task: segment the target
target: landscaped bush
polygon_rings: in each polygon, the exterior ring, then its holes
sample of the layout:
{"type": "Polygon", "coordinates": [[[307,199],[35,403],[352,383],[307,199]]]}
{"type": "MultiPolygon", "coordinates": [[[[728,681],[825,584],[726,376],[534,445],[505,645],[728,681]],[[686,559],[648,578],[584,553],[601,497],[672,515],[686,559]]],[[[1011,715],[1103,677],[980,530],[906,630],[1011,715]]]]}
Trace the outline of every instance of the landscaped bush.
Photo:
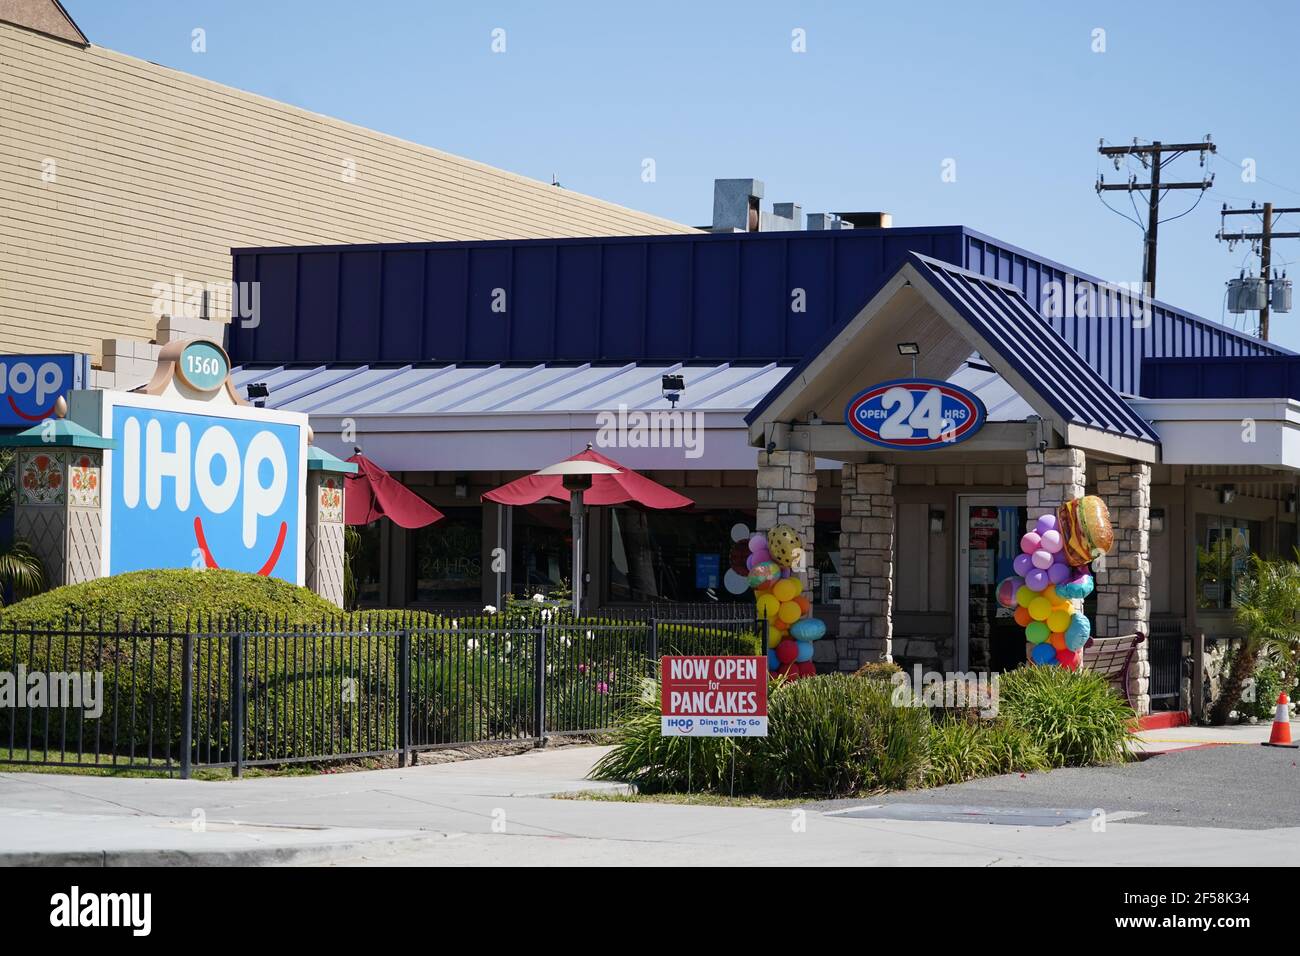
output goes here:
{"type": "Polygon", "coordinates": [[[896,663],[891,661],[866,662],[854,673],[854,677],[866,678],[890,681],[895,674],[904,672],[902,667],[896,663]]]}
{"type": "Polygon", "coordinates": [[[1071,671],[1057,666],[1025,666],[1001,675],[999,683],[999,718],[1024,730],[1043,751],[1051,767],[1082,766],[1112,763],[1129,757],[1136,714],[1109,686],[1104,676],[1088,670],[1071,671]]]}
{"type": "Polygon", "coordinates": [[[856,679],[839,673],[797,680],[776,688],[769,701],[769,736],[753,741],[751,775],[758,791],[781,796],[808,795],[832,797],[874,790],[907,788],[919,782],[925,767],[930,717],[923,708],[893,706],[891,687],[881,681],[856,679]]]}
{"type": "Polygon", "coordinates": [[[981,777],[1017,772],[1025,773],[1049,769],[1050,764],[1043,749],[1025,729],[1002,720],[984,721],[958,716],[948,716],[932,724],[929,739],[929,765],[925,775],[925,785],[930,786],[947,785],[981,777]]]}
{"type": "Polygon", "coordinates": [[[630,781],[646,792],[701,790],[731,792],[733,755],[735,759],[735,792],[776,796],[844,796],[865,791],[907,787],[920,781],[926,762],[928,715],[923,708],[893,707],[889,685],[833,674],[773,685],[768,703],[769,736],[747,740],[663,737],[660,728],[660,692],[657,680],[645,680],[622,712],[613,749],[595,766],[593,778],[630,781]]]}

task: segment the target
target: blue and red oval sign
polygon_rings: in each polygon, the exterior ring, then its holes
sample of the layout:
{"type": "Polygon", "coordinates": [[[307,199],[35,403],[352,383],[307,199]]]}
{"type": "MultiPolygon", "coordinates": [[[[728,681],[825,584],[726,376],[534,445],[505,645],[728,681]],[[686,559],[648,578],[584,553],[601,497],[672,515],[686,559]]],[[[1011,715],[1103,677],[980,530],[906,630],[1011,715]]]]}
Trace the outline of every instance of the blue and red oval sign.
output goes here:
{"type": "Polygon", "coordinates": [[[987,413],[981,399],[967,390],[943,381],[919,379],[901,379],[880,383],[857,394],[846,407],[845,421],[852,432],[866,441],[886,448],[915,450],[946,447],[963,441],[975,434],[985,422],[987,413]]]}

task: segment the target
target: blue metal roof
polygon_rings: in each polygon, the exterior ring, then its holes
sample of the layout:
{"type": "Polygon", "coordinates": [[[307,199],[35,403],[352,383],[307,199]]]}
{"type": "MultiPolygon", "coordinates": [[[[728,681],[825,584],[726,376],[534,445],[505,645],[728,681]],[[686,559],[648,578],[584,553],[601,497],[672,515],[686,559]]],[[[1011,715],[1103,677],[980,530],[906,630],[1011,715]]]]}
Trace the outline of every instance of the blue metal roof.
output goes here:
{"type": "Polygon", "coordinates": [[[991,346],[1065,421],[1151,442],[1160,441],[1150,425],[1133,412],[1119,394],[1034,310],[1018,287],[914,253],[907,260],[933,281],[933,286],[991,346]]]}
{"type": "Polygon", "coordinates": [[[1276,356],[1144,359],[1142,365],[1143,397],[1155,399],[1191,398],[1276,398],[1287,397],[1300,400],[1300,355],[1276,356]]]}
{"type": "MultiPolygon", "coordinates": [[[[922,281],[927,281],[1021,378],[1025,380],[1064,421],[1150,442],[1160,441],[1150,425],[1132,411],[1121,396],[1032,308],[1018,287],[912,252],[893,274],[911,264],[922,281]]],[[[795,382],[815,357],[833,343],[840,330],[830,330],[800,363],[745,417],[751,424],[788,384],[795,382]]],[[[1010,418],[1008,411],[1024,410],[1004,394],[999,404],[1001,417],[1010,418]]],[[[959,369],[957,375],[970,376],[969,361],[959,369]]],[[[979,383],[992,391],[992,380],[979,383]]]]}

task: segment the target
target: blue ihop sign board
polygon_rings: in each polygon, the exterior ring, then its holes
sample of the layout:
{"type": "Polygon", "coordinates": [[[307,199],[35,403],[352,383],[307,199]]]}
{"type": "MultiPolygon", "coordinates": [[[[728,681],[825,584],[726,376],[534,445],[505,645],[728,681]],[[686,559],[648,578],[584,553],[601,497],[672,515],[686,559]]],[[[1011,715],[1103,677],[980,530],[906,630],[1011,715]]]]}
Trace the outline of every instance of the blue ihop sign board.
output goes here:
{"type": "Polygon", "coordinates": [[[118,440],[120,447],[107,453],[105,492],[104,574],[161,567],[222,568],[262,574],[302,585],[304,576],[306,417],[289,413],[141,395],[104,392],[102,412],[106,434],[118,440]]]}
{"type": "Polygon", "coordinates": [[[864,390],[853,397],[846,407],[845,421],[852,432],[866,441],[882,447],[905,450],[920,450],[946,447],[970,438],[983,426],[987,415],[984,405],[977,396],[967,390],[946,382],[922,379],[900,379],[881,383],[864,390]]]}
{"type": "Polygon", "coordinates": [[[89,354],[56,354],[0,355],[0,427],[15,427],[26,428],[51,416],[58,398],[72,389],[89,387],[89,354]]]}

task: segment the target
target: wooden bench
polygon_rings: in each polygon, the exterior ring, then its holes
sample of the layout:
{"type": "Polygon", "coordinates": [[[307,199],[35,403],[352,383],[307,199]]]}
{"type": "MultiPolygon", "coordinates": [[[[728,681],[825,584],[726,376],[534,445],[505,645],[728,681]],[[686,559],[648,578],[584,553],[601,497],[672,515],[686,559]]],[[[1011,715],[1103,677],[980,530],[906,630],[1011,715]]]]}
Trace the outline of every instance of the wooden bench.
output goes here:
{"type": "Polygon", "coordinates": [[[1084,646],[1082,657],[1082,667],[1103,675],[1113,687],[1117,689],[1129,705],[1133,705],[1128,686],[1128,672],[1138,646],[1146,640],[1146,635],[1140,632],[1112,637],[1090,638],[1084,646]]]}

